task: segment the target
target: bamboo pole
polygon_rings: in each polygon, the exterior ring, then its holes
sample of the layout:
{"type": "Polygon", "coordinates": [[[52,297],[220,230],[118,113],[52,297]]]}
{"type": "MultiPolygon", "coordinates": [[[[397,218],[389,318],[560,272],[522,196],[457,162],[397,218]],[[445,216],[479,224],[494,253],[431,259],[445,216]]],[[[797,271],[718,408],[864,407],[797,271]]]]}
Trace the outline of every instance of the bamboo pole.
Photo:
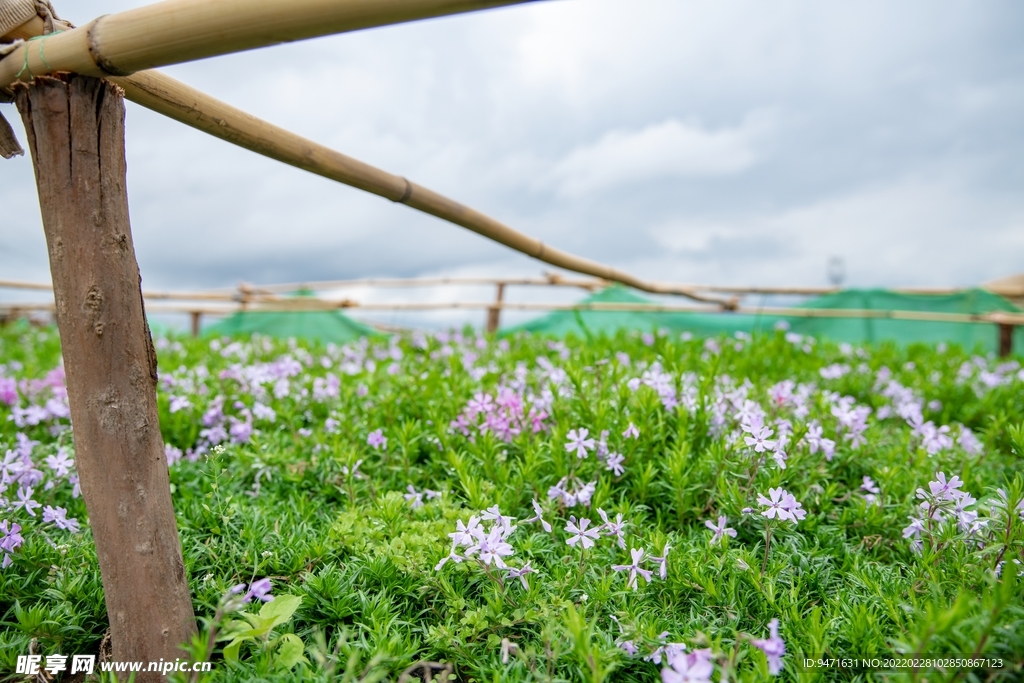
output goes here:
{"type": "Polygon", "coordinates": [[[72,72],[99,77],[127,75],[142,70],[316,37],[429,18],[519,4],[528,0],[167,0],[161,2],[101,17],[84,26],[57,34],[21,47],[0,63],[0,85],[6,86],[16,80],[31,80],[32,76],[63,72],[72,72]]]}
{"type": "MultiPolygon", "coordinates": [[[[39,79],[15,92],[32,155],[54,289],[55,315],[60,333],[78,470],[101,574],[115,660],[175,660],[196,628],[172,501],[156,402],[157,362],[145,314],[129,219],[124,150],[124,104],[118,89],[105,81],[76,75],[39,79]]],[[[141,672],[137,681],[163,681],[159,673],[141,672]]]]}
{"type": "MultiPolygon", "coordinates": [[[[244,310],[257,312],[324,311],[344,309],[355,309],[366,311],[488,310],[492,309],[528,311],[588,311],[623,312],[735,314],[807,318],[862,318],[910,320],[924,322],[976,323],[1024,325],[1024,314],[1003,312],[971,314],[918,311],[861,309],[820,309],[773,307],[742,307],[728,313],[714,308],[693,306],[602,302],[567,304],[524,302],[417,302],[388,302],[362,303],[348,299],[336,300],[305,299],[301,300],[282,299],[276,301],[258,302],[250,301],[244,310]]],[[[148,312],[175,313],[192,313],[197,311],[205,315],[226,315],[239,311],[239,307],[199,307],[184,305],[155,305],[146,306],[148,312]]],[[[36,310],[53,311],[53,305],[28,303],[0,304],[0,309],[36,310]]]]}
{"type": "MultiPolygon", "coordinates": [[[[158,300],[203,301],[222,301],[229,302],[237,300],[237,295],[230,293],[208,292],[187,292],[143,291],[143,297],[147,299],[158,300]]],[[[0,280],[0,288],[42,291],[53,291],[52,284],[15,281],[9,280],[0,280]]]]}
{"type": "MultiPolygon", "coordinates": [[[[244,285],[240,293],[234,294],[211,292],[142,292],[143,297],[152,300],[183,301],[207,301],[241,303],[243,309],[264,310],[328,310],[338,308],[355,308],[383,310],[470,308],[533,310],[598,310],[676,312],[718,312],[716,307],[649,303],[609,303],[598,302],[586,304],[517,303],[504,301],[504,292],[493,302],[360,303],[350,299],[296,298],[274,294],[275,290],[285,291],[300,288],[304,284],[256,286],[244,285]]],[[[945,313],[926,311],[889,311],[873,309],[773,307],[737,306],[732,312],[751,314],[787,315],[798,317],[898,317],[925,321],[958,323],[993,322],[995,318],[1005,318],[1008,325],[1024,324],[1024,315],[1012,313],[945,313]],[[993,320],[981,319],[978,315],[995,316],[993,320]]],[[[325,289],[339,289],[346,286],[409,287],[448,285],[494,285],[502,288],[509,285],[548,285],[588,288],[599,281],[528,278],[516,279],[482,278],[395,278],[322,282],[305,285],[325,289]]],[[[51,290],[51,285],[0,280],[0,288],[35,290],[51,290]]],[[[15,304],[0,303],[0,307],[36,307],[40,310],[52,310],[52,304],[21,303],[15,304]]],[[[809,288],[758,288],[775,293],[792,293],[796,290],[809,288]]],[[[181,312],[197,310],[196,306],[163,308],[158,310],[181,312]]],[[[203,311],[222,313],[237,310],[232,305],[203,311]]],[[[922,290],[900,289],[896,292],[936,293],[922,290]]],[[[732,293],[744,288],[724,288],[732,293]]],[[[709,284],[694,287],[717,289],[709,284]]]]}
{"type": "Polygon", "coordinates": [[[330,149],[255,117],[162,74],[147,71],[128,78],[110,79],[123,87],[128,99],[207,133],[268,157],[374,194],[456,224],[522,253],[559,268],[623,284],[652,293],[676,294],[729,307],[733,303],[700,295],[688,287],[645,281],[612,267],[559,250],[503,224],[492,218],[410,181],[330,149]]]}
{"type": "Polygon", "coordinates": [[[245,285],[248,291],[260,294],[293,291],[304,288],[316,291],[357,287],[369,287],[392,288],[439,286],[495,286],[502,284],[509,286],[558,286],[578,288],[592,291],[606,287],[612,283],[604,280],[592,278],[568,278],[553,273],[546,277],[496,278],[480,277],[457,277],[374,278],[322,281],[314,281],[260,285],[245,285]]]}
{"type": "MultiPolygon", "coordinates": [[[[503,284],[507,286],[561,286],[579,288],[593,291],[608,286],[611,282],[594,278],[567,278],[552,274],[546,277],[500,278],[476,277],[371,278],[323,281],[314,281],[257,285],[244,284],[246,291],[253,295],[269,294],[292,291],[305,288],[315,291],[356,287],[396,288],[438,286],[478,286],[503,284]]],[[[837,293],[844,290],[833,287],[816,287],[784,286],[773,287],[694,284],[674,285],[688,288],[698,292],[710,292],[749,295],[753,294],[810,296],[837,293]]],[[[236,294],[211,290],[200,292],[164,292],[148,291],[143,293],[147,298],[181,300],[233,300],[237,298],[236,294]]],[[[964,288],[936,287],[897,287],[890,290],[897,293],[935,295],[945,295],[963,292],[964,288]]],[[[0,280],[0,288],[40,290],[52,290],[51,284],[8,280],[0,280]]]]}
{"type": "MultiPolygon", "coordinates": [[[[699,294],[687,287],[647,282],[612,267],[564,252],[509,227],[477,211],[412,182],[330,149],[253,116],[158,72],[139,72],[127,78],[109,78],[124,89],[126,98],[161,114],[219,138],[268,157],[353,187],[375,194],[461,226],[515,250],[554,266],[627,285],[648,292],[680,295],[730,308],[736,304],[735,300],[725,301],[699,294]]],[[[12,60],[21,59],[30,73],[36,67],[34,45],[38,43],[39,59],[46,71],[56,69],[57,58],[52,55],[52,43],[88,28],[83,27],[30,42],[0,62],[0,84],[6,83],[2,74],[13,69],[12,60]]],[[[36,18],[7,36],[21,38],[41,35],[42,21],[36,18]]],[[[382,6],[414,0],[374,0],[382,6]]],[[[239,0],[211,3],[201,0],[204,6],[230,5],[239,0]]],[[[356,0],[332,1],[332,5],[350,4],[356,0]]],[[[91,73],[77,69],[67,64],[63,70],[91,73]]],[[[491,2],[488,6],[511,3],[491,2]]],[[[122,15],[110,15],[104,21],[122,15]]]]}

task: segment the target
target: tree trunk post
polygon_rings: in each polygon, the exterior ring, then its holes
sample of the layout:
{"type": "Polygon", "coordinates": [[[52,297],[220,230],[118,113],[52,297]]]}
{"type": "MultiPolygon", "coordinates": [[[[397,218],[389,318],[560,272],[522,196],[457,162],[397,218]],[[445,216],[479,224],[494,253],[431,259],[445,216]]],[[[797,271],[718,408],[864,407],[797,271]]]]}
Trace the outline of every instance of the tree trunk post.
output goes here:
{"type": "Polygon", "coordinates": [[[504,291],[505,283],[501,282],[497,283],[495,305],[488,309],[488,314],[486,326],[486,331],[492,334],[498,331],[500,323],[501,306],[503,302],[504,291]]]}
{"type": "Polygon", "coordinates": [[[1012,354],[1013,342],[1014,325],[1007,323],[1000,323],[997,325],[999,338],[998,351],[999,357],[1007,357],[1012,354]]]}
{"type": "MultiPolygon", "coordinates": [[[[169,487],[169,478],[156,405],[157,364],[141,293],[141,282],[129,222],[124,144],[124,106],[121,90],[104,80],[64,74],[17,87],[16,100],[24,122],[34,166],[51,271],[73,429],[76,464],[98,556],[112,638],[113,658],[118,661],[153,661],[182,659],[186,654],[178,648],[197,630],[169,487]]],[[[136,681],[164,680],[159,674],[142,671],[136,681]]]]}

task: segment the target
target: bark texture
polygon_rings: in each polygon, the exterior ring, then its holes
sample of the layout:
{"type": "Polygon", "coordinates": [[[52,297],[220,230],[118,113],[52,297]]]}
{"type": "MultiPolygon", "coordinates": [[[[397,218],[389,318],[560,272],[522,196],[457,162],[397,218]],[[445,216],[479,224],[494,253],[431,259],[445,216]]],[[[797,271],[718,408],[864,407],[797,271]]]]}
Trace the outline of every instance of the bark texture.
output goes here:
{"type": "MultiPolygon", "coordinates": [[[[157,363],[141,296],[141,282],[129,222],[124,145],[124,106],[121,90],[104,80],[70,75],[39,79],[17,89],[16,100],[24,122],[34,164],[55,297],[57,321],[61,337],[79,477],[98,556],[112,636],[113,659],[153,661],[184,657],[179,647],[196,629],[175,518],[156,404],[157,363]]],[[[136,681],[161,680],[161,676],[143,672],[136,681]]]]}

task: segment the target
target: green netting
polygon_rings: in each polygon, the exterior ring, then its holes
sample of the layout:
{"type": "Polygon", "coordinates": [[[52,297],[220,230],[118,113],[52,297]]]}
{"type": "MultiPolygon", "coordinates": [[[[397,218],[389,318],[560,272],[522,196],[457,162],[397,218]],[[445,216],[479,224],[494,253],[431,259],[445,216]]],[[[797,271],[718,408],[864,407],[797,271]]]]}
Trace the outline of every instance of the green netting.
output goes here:
{"type": "MultiPolygon", "coordinates": [[[[324,342],[346,343],[362,337],[371,337],[381,334],[371,327],[356,321],[336,310],[324,311],[239,311],[203,328],[203,336],[238,335],[246,336],[257,333],[277,338],[315,339],[324,342]]],[[[311,291],[301,290],[292,296],[313,296],[311,291]]]]}
{"type": "MultiPolygon", "coordinates": [[[[523,331],[554,336],[597,334],[613,334],[620,330],[651,330],[666,329],[676,332],[689,332],[697,336],[714,336],[722,334],[769,332],[783,319],[794,332],[839,342],[862,343],[890,340],[900,344],[945,342],[959,344],[969,349],[979,346],[986,351],[997,351],[998,333],[994,324],[933,322],[868,318],[810,318],[747,314],[719,313],[623,312],[596,311],[557,311],[520,325],[503,329],[508,333],[523,331]]],[[[985,313],[999,311],[1020,311],[1005,299],[985,290],[975,289],[949,295],[907,294],[880,289],[852,289],[819,297],[803,303],[798,307],[816,308],[928,311],[947,313],[985,313]]],[[[621,286],[615,285],[588,297],[581,302],[648,303],[652,302],[621,286]]],[[[1024,330],[1017,328],[1014,335],[1014,353],[1024,353],[1024,330]]]]}
{"type": "MultiPolygon", "coordinates": [[[[903,345],[916,342],[933,343],[944,342],[961,344],[964,348],[971,349],[979,346],[986,351],[996,351],[998,347],[998,330],[996,325],[984,323],[959,323],[866,318],[796,319],[792,317],[789,321],[794,331],[819,337],[859,343],[892,340],[903,345]]],[[[879,289],[848,290],[815,298],[803,305],[810,308],[894,310],[973,314],[1001,311],[1020,312],[1018,308],[1002,297],[982,289],[973,289],[948,295],[908,294],[879,289]]],[[[1024,353],[1024,330],[1018,327],[1014,331],[1013,349],[1014,353],[1024,353]]]]}
{"type": "Polygon", "coordinates": [[[371,327],[353,320],[338,311],[290,311],[284,312],[244,311],[235,313],[213,324],[204,327],[202,331],[204,336],[220,336],[249,335],[257,333],[277,338],[288,338],[315,339],[325,342],[345,343],[366,336],[373,336],[380,334],[371,327]]]}

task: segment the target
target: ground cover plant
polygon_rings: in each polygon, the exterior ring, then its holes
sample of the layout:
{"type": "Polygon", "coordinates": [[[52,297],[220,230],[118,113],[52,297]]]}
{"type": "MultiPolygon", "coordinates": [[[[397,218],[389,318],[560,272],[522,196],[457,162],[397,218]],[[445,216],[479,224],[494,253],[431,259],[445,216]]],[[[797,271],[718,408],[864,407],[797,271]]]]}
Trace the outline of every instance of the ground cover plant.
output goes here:
{"type": "MultiPolygon", "coordinates": [[[[254,340],[159,338],[159,404],[180,534],[201,631],[187,653],[215,662],[209,680],[396,680],[409,669],[470,681],[537,681],[1020,680],[1024,669],[1024,501],[1024,372],[1017,362],[976,356],[957,348],[830,345],[780,330],[762,337],[697,340],[652,333],[559,341],[530,337],[489,339],[469,332],[412,335],[342,346],[254,340]],[[898,654],[1000,657],[1003,669],[872,672],[856,668],[807,669],[804,658],[892,656],[898,654]]],[[[77,480],[58,341],[54,331],[7,327],[0,336],[0,670],[14,671],[17,654],[98,653],[107,626],[99,573],[77,480]]]]}

